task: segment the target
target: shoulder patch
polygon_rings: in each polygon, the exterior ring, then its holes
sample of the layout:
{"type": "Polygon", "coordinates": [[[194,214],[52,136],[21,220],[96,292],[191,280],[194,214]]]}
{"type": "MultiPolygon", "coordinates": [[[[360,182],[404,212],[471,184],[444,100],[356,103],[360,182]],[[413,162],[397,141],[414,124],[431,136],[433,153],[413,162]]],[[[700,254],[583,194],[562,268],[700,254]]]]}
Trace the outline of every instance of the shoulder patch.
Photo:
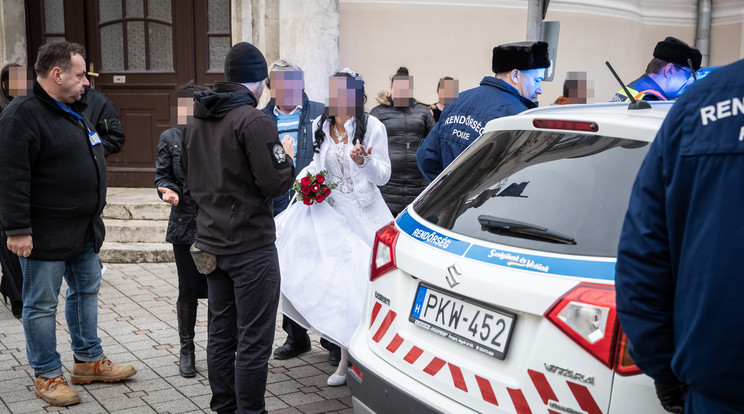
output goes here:
{"type": "Polygon", "coordinates": [[[281,143],[279,141],[267,143],[267,148],[275,169],[281,169],[288,168],[290,165],[288,158],[281,143]]]}

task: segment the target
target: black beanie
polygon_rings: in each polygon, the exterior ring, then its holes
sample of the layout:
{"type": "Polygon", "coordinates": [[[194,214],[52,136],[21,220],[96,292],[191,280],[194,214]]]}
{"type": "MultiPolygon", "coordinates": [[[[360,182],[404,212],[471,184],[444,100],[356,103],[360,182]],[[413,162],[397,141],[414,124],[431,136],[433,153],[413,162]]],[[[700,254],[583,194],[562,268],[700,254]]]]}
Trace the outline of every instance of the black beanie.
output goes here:
{"type": "Polygon", "coordinates": [[[493,48],[492,69],[493,73],[499,73],[508,72],[514,69],[523,70],[546,68],[550,66],[550,61],[548,55],[548,43],[539,41],[537,42],[520,42],[500,45],[493,48]]]}
{"type": "Polygon", "coordinates": [[[234,45],[227,54],[224,65],[224,70],[226,81],[240,83],[251,83],[261,81],[268,78],[267,62],[260,50],[251,44],[246,42],[241,42],[234,45]]]}
{"type": "Polygon", "coordinates": [[[691,47],[686,43],[674,37],[669,36],[664,41],[658,42],[654,50],[653,55],[656,58],[685,67],[689,67],[687,60],[690,59],[695,72],[700,68],[702,57],[701,53],[698,49],[691,47]]]}

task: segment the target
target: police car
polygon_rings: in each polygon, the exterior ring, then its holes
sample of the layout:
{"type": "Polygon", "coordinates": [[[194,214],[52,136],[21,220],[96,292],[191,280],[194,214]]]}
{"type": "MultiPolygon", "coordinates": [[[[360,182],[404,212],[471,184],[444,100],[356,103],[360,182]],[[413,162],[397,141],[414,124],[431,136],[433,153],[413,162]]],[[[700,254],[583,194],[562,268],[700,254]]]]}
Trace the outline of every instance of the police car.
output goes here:
{"type": "Polygon", "coordinates": [[[491,121],[482,136],[457,158],[394,222],[376,232],[363,319],[349,346],[352,365],[346,375],[356,413],[609,413],[665,413],[655,395],[653,382],[634,365],[615,310],[614,270],[618,240],[634,178],[651,143],[672,103],[654,103],[650,109],[630,110],[626,104],[550,106],[491,121]]]}

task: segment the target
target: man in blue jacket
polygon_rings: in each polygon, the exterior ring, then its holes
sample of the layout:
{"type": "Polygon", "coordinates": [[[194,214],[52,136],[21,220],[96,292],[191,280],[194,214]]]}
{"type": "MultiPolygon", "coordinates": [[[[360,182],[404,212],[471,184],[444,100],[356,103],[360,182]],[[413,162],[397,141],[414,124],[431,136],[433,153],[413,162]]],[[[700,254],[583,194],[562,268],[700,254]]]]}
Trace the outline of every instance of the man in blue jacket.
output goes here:
{"type": "Polygon", "coordinates": [[[664,408],[674,413],[744,413],[744,335],[741,305],[744,288],[744,255],[736,238],[744,224],[744,193],[740,190],[744,171],[744,67],[744,59],[712,73],[689,88],[670,111],[640,169],[634,185],[620,240],[616,269],[617,308],[621,324],[630,341],[630,354],[638,367],[655,380],[657,393],[664,408]]]}
{"type": "MultiPolygon", "coordinates": [[[[271,101],[261,110],[276,123],[280,141],[288,137],[292,140],[295,153],[295,165],[298,173],[312,161],[314,153],[313,144],[314,140],[312,128],[312,121],[324,113],[325,105],[321,103],[310,101],[304,90],[304,73],[300,67],[285,60],[278,60],[271,65],[267,85],[271,93],[271,101]]],[[[274,359],[289,359],[311,350],[311,344],[307,330],[287,316],[283,315],[282,327],[287,334],[286,342],[274,351],[274,359]]],[[[292,193],[291,189],[284,195],[274,198],[273,203],[275,217],[288,207],[292,193]]],[[[338,365],[340,358],[340,347],[321,338],[321,345],[330,351],[329,360],[332,365],[338,365]]]]}
{"type": "MultiPolygon", "coordinates": [[[[699,50],[676,38],[670,36],[656,44],[653,54],[653,58],[648,64],[644,75],[627,85],[629,92],[636,100],[659,101],[673,100],[680,96],[692,75],[692,70],[696,71],[700,68],[702,56],[699,50]]],[[[621,89],[612,97],[611,102],[623,102],[628,100],[626,93],[621,89]]]]}
{"type": "Polygon", "coordinates": [[[417,151],[418,166],[426,179],[431,181],[477,138],[481,135],[487,122],[493,119],[516,114],[538,106],[534,101],[542,92],[541,83],[544,78],[544,69],[550,66],[548,55],[548,44],[544,42],[519,42],[497,46],[493,49],[492,66],[495,77],[485,76],[479,86],[461,93],[454,103],[446,106],[441,115],[439,121],[429,133],[417,151]]]}

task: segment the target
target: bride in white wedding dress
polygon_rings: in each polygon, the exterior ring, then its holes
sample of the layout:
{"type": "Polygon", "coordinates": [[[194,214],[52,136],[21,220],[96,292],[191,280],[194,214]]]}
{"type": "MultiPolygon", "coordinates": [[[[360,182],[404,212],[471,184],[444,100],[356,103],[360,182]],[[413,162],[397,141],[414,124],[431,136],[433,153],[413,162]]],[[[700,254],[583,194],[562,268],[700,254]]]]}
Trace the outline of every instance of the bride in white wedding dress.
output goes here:
{"type": "Polygon", "coordinates": [[[375,232],[394,219],[377,188],[388,181],[391,171],[387,148],[387,134],[384,125],[376,118],[365,113],[363,108],[365,97],[363,80],[348,68],[333,75],[329,83],[329,103],[327,113],[313,122],[315,155],[312,162],[298,174],[298,178],[326,170],[326,182],[337,185],[325,202],[308,206],[296,201],[277,218],[277,244],[282,280],[282,294],[316,331],[342,346],[341,360],[337,370],[328,380],[329,385],[344,385],[348,358],[346,348],[361,319],[366,286],[368,279],[370,259],[375,232]]]}

